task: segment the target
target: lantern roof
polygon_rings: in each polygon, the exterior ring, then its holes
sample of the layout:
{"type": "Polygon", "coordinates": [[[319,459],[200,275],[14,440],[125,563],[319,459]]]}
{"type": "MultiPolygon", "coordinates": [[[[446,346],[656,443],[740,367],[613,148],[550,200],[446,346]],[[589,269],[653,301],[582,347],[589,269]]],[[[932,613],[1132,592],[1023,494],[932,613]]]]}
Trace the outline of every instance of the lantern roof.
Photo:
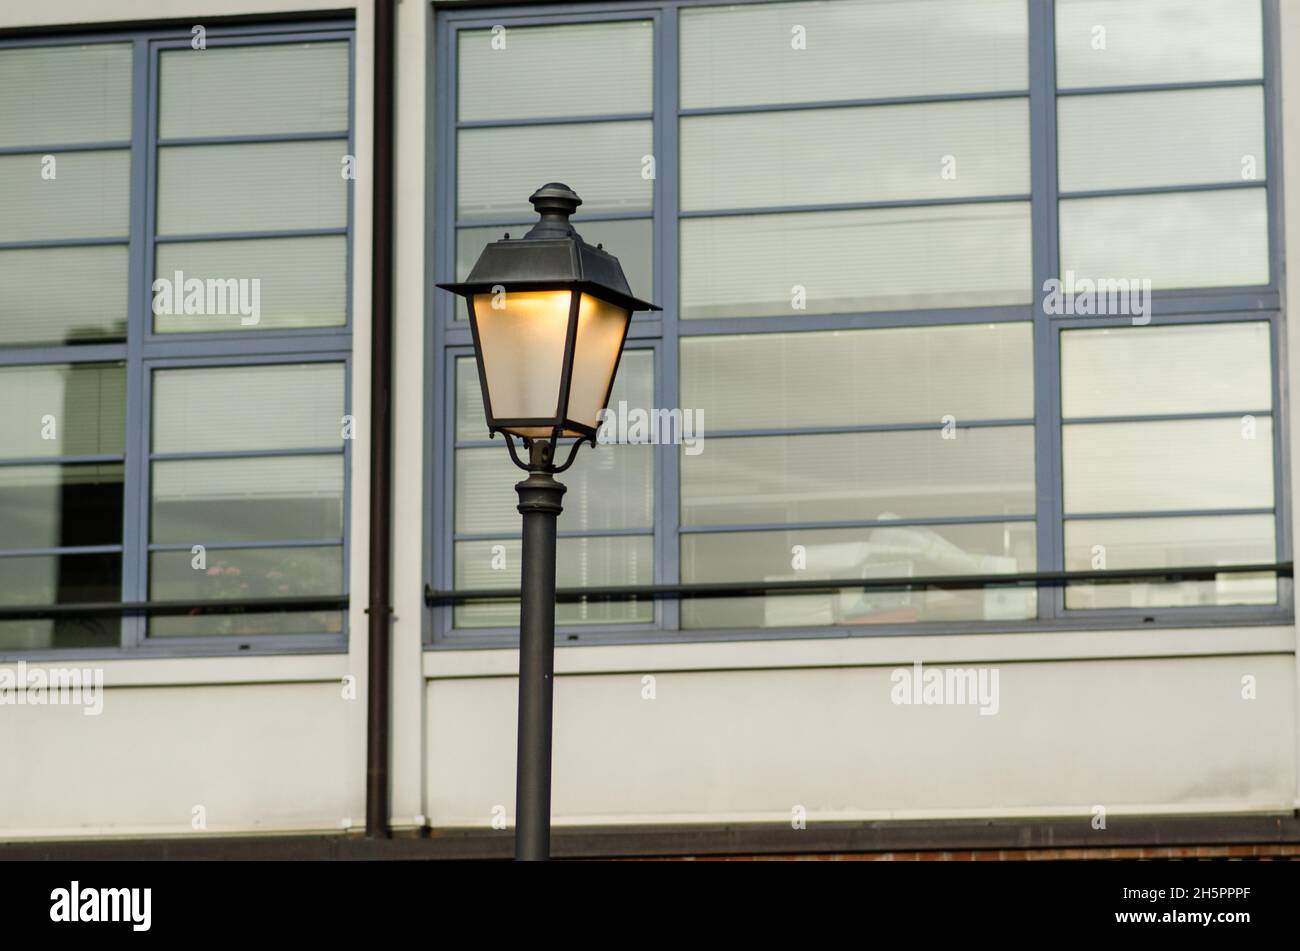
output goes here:
{"type": "Polygon", "coordinates": [[[536,225],[521,238],[497,240],[487,245],[464,282],[440,283],[435,286],[463,296],[493,292],[495,287],[504,287],[506,291],[559,289],[570,288],[591,294],[632,311],[656,311],[662,309],[633,295],[617,257],[584,241],[568,220],[583,201],[568,186],[560,183],[549,183],[536,191],[529,199],[540,216],[536,225]]]}

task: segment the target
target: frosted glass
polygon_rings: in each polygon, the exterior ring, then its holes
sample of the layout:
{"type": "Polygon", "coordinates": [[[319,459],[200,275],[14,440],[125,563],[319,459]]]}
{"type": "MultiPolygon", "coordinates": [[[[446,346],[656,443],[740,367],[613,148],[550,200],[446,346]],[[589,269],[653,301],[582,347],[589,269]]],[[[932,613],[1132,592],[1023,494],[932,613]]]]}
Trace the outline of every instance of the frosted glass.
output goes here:
{"type": "Polygon", "coordinates": [[[1022,418],[1033,416],[1032,327],[1028,322],[814,332],[688,337],[681,339],[681,405],[703,411],[707,429],[774,428],[894,423],[939,422],[944,415],[955,415],[959,420],[1022,418]],[[822,380],[836,381],[832,387],[815,385],[822,380]]]}
{"type": "Polygon", "coordinates": [[[6,410],[0,414],[0,450],[6,458],[51,457],[69,455],[118,454],[123,452],[126,393],[125,370],[123,364],[44,364],[0,368],[0,403],[6,410]]]}
{"type": "Polygon", "coordinates": [[[1266,178],[1263,90],[1260,86],[1143,93],[1061,97],[1057,99],[1059,184],[1061,191],[1076,191],[1219,183],[1266,178]]]}
{"type": "Polygon", "coordinates": [[[1261,416],[1248,421],[1236,418],[1072,425],[1063,426],[1064,501],[1066,513],[1268,508],[1274,504],[1272,435],[1272,417],[1261,416]]]}
{"type": "Polygon", "coordinates": [[[1033,430],[1031,426],[957,429],[955,439],[945,439],[940,429],[897,432],[727,438],[705,440],[705,452],[681,457],[682,520],[686,524],[731,524],[915,517],[1033,514],[1035,501],[1033,430]]]}
{"type": "Polygon", "coordinates": [[[726,7],[684,8],[681,12],[681,106],[687,108],[1023,89],[1027,84],[1028,25],[1025,0],[911,0],[902,3],[871,0],[838,0],[834,2],[768,3],[726,7]]]}
{"type": "Polygon", "coordinates": [[[43,178],[43,156],[38,154],[0,155],[0,242],[16,242],[52,239],[123,237],[127,236],[130,199],[130,152],[125,150],[55,153],[54,179],[43,178]]]}
{"type": "Polygon", "coordinates": [[[188,49],[161,52],[159,66],[159,135],[163,138],[343,131],[348,128],[349,51],[345,42],[320,43],[273,44],[236,47],[214,47],[198,52],[188,49]]]}
{"type": "Polygon", "coordinates": [[[1260,78],[1262,74],[1261,6],[1258,0],[1056,0],[1055,9],[1057,81],[1062,88],[1260,78]]]}
{"type": "Polygon", "coordinates": [[[646,211],[651,209],[654,179],[643,174],[645,158],[653,155],[651,121],[625,121],[461,130],[458,135],[458,216],[463,219],[505,217],[536,220],[527,197],[547,182],[564,182],[582,198],[582,213],[646,211]]]}
{"type": "Polygon", "coordinates": [[[1066,200],[1060,202],[1061,269],[1089,279],[1112,278],[1151,280],[1153,290],[1200,287],[1268,284],[1269,275],[1267,195],[1264,187],[1246,189],[1066,200]]]}
{"type": "Polygon", "coordinates": [[[343,178],[341,160],[349,152],[346,140],[313,141],[206,146],[180,146],[158,149],[158,234],[166,235],[344,227],[347,222],[348,181],[343,178]]]}
{"type": "Polygon", "coordinates": [[[1061,378],[1062,412],[1065,418],[1124,415],[1271,410],[1272,404],[1269,325],[1263,322],[1091,329],[1061,333],[1061,378]]]}
{"type": "Polygon", "coordinates": [[[155,452],[320,448],[341,447],[344,405],[344,369],[341,363],[318,363],[160,370],[153,373],[153,448],[155,452]]]}
{"type": "Polygon", "coordinates": [[[1030,205],[1026,202],[685,219],[681,223],[681,317],[686,318],[765,316],[1018,304],[1031,301],[1030,205]],[[803,309],[798,308],[798,289],[803,288],[803,309]]]}
{"type": "Polygon", "coordinates": [[[1030,192],[1028,99],[999,100],[688,117],[681,121],[681,206],[684,211],[790,205],[949,198],[1030,192]]]}
{"type": "MultiPolygon", "coordinates": [[[[654,578],[653,537],[648,536],[629,536],[561,538],[557,540],[557,587],[612,586],[653,584],[654,578]]],[[[460,589],[517,588],[520,583],[521,544],[518,539],[504,538],[495,540],[458,542],[455,547],[455,588],[460,589]]],[[[558,625],[606,623],[645,623],[653,620],[654,608],[650,600],[623,599],[615,601],[593,601],[589,603],[561,603],[556,605],[555,620],[558,625]]],[[[518,601],[507,601],[456,606],[455,627],[517,627],[519,623],[518,601]]]]}
{"type": "Polygon", "coordinates": [[[39,343],[58,343],[126,338],[128,252],[126,245],[27,249],[0,251],[0,345],[39,343]],[[71,274],[78,276],[74,282],[65,278],[71,274]],[[93,294],[85,293],[88,286],[95,289],[93,294]]]}
{"type": "MultiPolygon", "coordinates": [[[[174,283],[177,270],[184,279],[259,280],[259,311],[257,323],[243,324],[244,317],[237,314],[154,314],[154,330],[158,333],[245,331],[345,325],[347,318],[347,238],[340,236],[164,243],[157,245],[155,279],[166,278],[174,283]]],[[[250,296],[254,285],[246,285],[250,296]]]]}
{"type": "MultiPolygon", "coordinates": [[[[1021,573],[1036,570],[1035,528],[1032,522],[911,526],[885,523],[866,528],[690,534],[681,536],[682,577],[685,582],[739,582],[861,578],[900,578],[945,575],[1021,573]],[[806,562],[802,569],[791,568],[792,554],[798,545],[806,562]]],[[[861,591],[844,590],[832,593],[773,594],[740,598],[692,598],[681,601],[682,623],[687,628],[739,628],[887,623],[967,619],[986,620],[1028,619],[1036,615],[1035,592],[1029,588],[994,588],[861,591]]]]}
{"type": "Polygon", "coordinates": [[[653,28],[651,21],[633,21],[474,30],[460,31],[457,51],[459,106],[459,120],[466,121],[652,112],[653,28]]]}
{"type": "MultiPolygon", "coordinates": [[[[482,353],[488,398],[495,421],[556,418],[572,295],[567,291],[516,291],[502,295],[478,294],[473,297],[479,347],[482,353]]],[[[546,435],[553,427],[511,426],[511,432],[526,436],[546,435]]]]}
{"type": "MultiPolygon", "coordinates": [[[[1071,571],[1112,570],[1242,564],[1270,564],[1276,559],[1274,516],[1270,515],[1187,517],[1069,521],[1065,523],[1066,569],[1071,571]]],[[[1122,608],[1277,603],[1276,578],[1270,574],[1228,574],[1209,580],[1154,581],[1069,585],[1066,590],[1066,607],[1072,609],[1122,608]]]]}
{"type": "Polygon", "coordinates": [[[42,146],[128,140],[131,136],[132,45],[128,43],[77,45],[0,49],[0,147],[42,146]]]}
{"type": "Polygon", "coordinates": [[[154,462],[152,469],[151,541],[193,543],[342,537],[343,461],[341,456],[311,456],[265,457],[154,462]]]}

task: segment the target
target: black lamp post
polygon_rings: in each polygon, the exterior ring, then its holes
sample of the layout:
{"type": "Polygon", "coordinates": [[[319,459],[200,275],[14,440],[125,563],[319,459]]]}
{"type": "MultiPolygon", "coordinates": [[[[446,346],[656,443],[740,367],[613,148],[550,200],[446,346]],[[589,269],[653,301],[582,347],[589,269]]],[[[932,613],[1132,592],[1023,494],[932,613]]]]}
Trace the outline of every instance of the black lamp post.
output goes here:
{"type": "Polygon", "coordinates": [[[570,467],[582,442],[595,444],[600,412],[606,408],[633,311],[661,309],[633,296],[616,256],[583,241],[568,220],[582,201],[566,184],[547,183],[529,198],[541,219],[522,239],[494,241],[485,248],[465,282],[436,285],[466,298],[489,434],[503,433],[512,461],[530,475],[516,486],[523,521],[520,633],[519,717],[516,798],[516,859],[536,860],[549,858],[555,589],[556,524],[565,487],[552,476],[570,467]],[[554,463],[561,438],[575,439],[562,466],[554,463]],[[529,460],[522,462],[513,442],[520,438],[529,460]]]}

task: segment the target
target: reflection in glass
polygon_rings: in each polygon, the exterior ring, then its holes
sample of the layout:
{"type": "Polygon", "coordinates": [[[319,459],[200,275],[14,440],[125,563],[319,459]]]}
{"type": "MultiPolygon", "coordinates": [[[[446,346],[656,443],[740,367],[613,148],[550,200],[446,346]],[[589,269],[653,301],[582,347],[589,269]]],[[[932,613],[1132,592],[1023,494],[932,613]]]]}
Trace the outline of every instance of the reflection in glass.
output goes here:
{"type": "Polygon", "coordinates": [[[123,466],[119,464],[93,464],[89,465],[0,466],[0,547],[8,549],[63,547],[121,544],[123,535],[123,466]]]}
{"type": "MultiPolygon", "coordinates": [[[[112,603],[121,600],[121,555],[116,553],[93,554],[46,555],[30,557],[0,556],[0,604],[11,606],[62,604],[112,603]]],[[[120,643],[120,621],[117,613],[103,615],[0,621],[0,650],[38,650],[56,648],[117,648],[120,643]]]]}
{"type": "Polygon", "coordinates": [[[0,416],[0,451],[8,458],[49,457],[72,455],[121,454],[124,446],[125,394],[125,370],[122,364],[43,364],[0,368],[0,405],[6,409],[0,416]]]}
{"type": "Polygon", "coordinates": [[[93,341],[122,341],[126,336],[128,254],[126,245],[0,250],[0,345],[53,344],[93,341]],[[76,282],[63,279],[68,274],[78,274],[76,282]],[[95,294],[86,294],[86,287],[95,287],[95,294]]]}
{"type": "Polygon", "coordinates": [[[126,150],[60,152],[56,157],[56,180],[42,180],[42,154],[0,155],[0,207],[5,211],[0,217],[0,243],[79,238],[125,238],[128,231],[130,179],[130,152],[126,150]]]}

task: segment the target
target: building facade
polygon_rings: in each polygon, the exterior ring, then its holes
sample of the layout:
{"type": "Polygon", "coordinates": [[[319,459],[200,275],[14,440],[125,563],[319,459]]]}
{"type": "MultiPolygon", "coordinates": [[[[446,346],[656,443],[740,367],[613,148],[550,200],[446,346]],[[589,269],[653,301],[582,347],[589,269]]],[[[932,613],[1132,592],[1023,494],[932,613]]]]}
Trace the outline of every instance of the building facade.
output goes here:
{"type": "Polygon", "coordinates": [[[0,853],[103,848],[290,848],[335,855],[377,819],[418,855],[496,855],[509,850],[514,794],[517,603],[472,594],[519,585],[515,469],[485,430],[464,306],[432,285],[462,279],[486,242],[528,229],[532,190],[562,180],[584,198],[575,226],[621,259],[633,293],[664,308],[634,317],[602,441],[569,470],[558,548],[559,587],[648,589],[559,604],[553,804],[558,849],[572,854],[823,853],[1179,846],[1290,850],[1300,841],[1300,746],[1292,560],[1291,367],[1285,251],[1300,215],[1284,188],[1300,123],[1300,11],[1287,0],[800,0],[796,2],[396,3],[391,57],[383,2],[339,9],[291,0],[54,0],[0,13],[0,432],[0,853]],[[377,538],[390,540],[391,591],[373,590],[377,538]],[[372,626],[389,645],[391,670],[372,670],[372,626]],[[392,234],[375,233],[390,201],[381,163],[391,155],[392,234]],[[383,532],[373,522],[377,490],[392,514],[383,532]],[[373,276],[391,258],[391,300],[373,276]]]}

